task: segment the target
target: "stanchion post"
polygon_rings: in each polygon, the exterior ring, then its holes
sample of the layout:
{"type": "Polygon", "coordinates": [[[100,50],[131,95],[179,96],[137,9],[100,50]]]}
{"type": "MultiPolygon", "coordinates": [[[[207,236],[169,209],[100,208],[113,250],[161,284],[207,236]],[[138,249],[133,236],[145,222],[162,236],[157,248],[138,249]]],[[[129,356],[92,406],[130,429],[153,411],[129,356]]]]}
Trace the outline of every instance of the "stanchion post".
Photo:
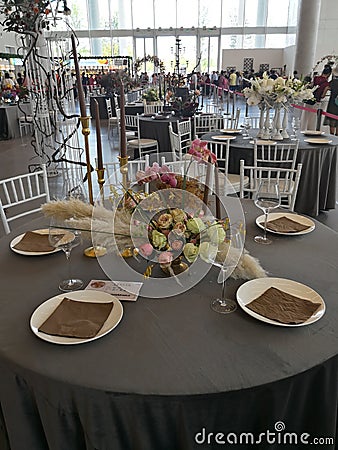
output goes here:
{"type": "Polygon", "coordinates": [[[321,121],[322,109],[319,108],[317,111],[316,128],[317,131],[320,131],[321,125],[321,121]]]}

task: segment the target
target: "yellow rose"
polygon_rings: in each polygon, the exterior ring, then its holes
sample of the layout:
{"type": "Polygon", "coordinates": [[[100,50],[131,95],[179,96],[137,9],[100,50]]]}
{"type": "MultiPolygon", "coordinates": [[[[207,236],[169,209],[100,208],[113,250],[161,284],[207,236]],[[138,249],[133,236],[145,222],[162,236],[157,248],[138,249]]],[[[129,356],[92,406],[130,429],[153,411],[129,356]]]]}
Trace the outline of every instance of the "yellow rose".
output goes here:
{"type": "Polygon", "coordinates": [[[197,257],[198,255],[198,247],[191,243],[186,243],[183,250],[183,253],[188,262],[193,263],[197,257]]]}
{"type": "Polygon", "coordinates": [[[183,210],[179,209],[174,209],[171,211],[171,215],[175,223],[180,222],[184,222],[184,221],[186,218],[186,214],[183,210]]]}
{"type": "Polygon", "coordinates": [[[206,228],[204,223],[203,222],[200,218],[194,218],[188,220],[186,225],[188,230],[189,231],[194,234],[198,234],[206,228]]]}
{"type": "Polygon", "coordinates": [[[166,229],[170,227],[173,221],[173,219],[171,215],[169,214],[161,214],[157,221],[160,228],[165,229],[166,229]]]}
{"type": "Polygon", "coordinates": [[[164,234],[157,231],[158,230],[153,230],[152,233],[152,243],[155,248],[161,249],[165,247],[167,243],[167,239],[165,235],[164,234]]]}
{"type": "Polygon", "coordinates": [[[208,263],[213,263],[213,262],[216,258],[218,247],[208,242],[202,242],[199,247],[199,255],[203,261],[207,262],[208,263]]]}
{"type": "Polygon", "coordinates": [[[213,244],[218,244],[222,243],[225,239],[226,235],[224,228],[219,224],[213,224],[208,228],[207,233],[208,237],[213,244]]]}

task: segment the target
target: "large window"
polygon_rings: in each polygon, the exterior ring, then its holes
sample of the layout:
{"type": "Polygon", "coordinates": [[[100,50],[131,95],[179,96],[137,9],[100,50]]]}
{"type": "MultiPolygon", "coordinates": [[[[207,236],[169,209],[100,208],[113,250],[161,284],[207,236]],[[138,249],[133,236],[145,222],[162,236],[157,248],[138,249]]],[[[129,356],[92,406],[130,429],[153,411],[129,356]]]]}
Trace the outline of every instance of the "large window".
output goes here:
{"type": "MultiPolygon", "coordinates": [[[[165,64],[167,71],[172,71],[175,66],[175,39],[180,36],[182,48],[180,59],[181,70],[189,72],[194,68],[201,53],[200,70],[207,71],[219,69],[220,60],[218,56],[222,49],[282,48],[295,44],[295,29],[297,22],[299,0],[211,0],[130,0],[68,0],[68,6],[71,10],[69,25],[76,31],[81,31],[81,45],[79,50],[84,54],[93,55],[105,54],[110,55],[126,55],[140,57],[157,55],[165,64]]],[[[143,69],[150,72],[154,70],[151,63],[144,65],[143,69]]],[[[60,21],[59,30],[67,30],[64,22],[60,21]]]]}

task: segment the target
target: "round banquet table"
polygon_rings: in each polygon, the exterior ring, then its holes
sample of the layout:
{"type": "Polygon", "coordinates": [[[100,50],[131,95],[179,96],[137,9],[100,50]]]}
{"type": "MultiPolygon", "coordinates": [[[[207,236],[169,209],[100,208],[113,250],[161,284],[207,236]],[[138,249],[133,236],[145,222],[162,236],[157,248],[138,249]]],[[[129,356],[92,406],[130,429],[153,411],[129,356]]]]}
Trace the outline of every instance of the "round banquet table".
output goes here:
{"type": "MultiPolygon", "coordinates": [[[[331,135],[325,135],[326,138],[333,140],[331,144],[320,145],[316,144],[309,144],[303,140],[309,138],[300,133],[299,138],[299,149],[297,155],[297,163],[303,163],[295,207],[295,211],[315,217],[318,216],[321,210],[327,210],[336,208],[336,174],[337,156],[338,138],[331,135]]],[[[253,139],[244,140],[240,134],[235,139],[230,141],[229,173],[239,173],[240,160],[244,159],[246,165],[253,165],[253,144],[249,144],[253,139]]],[[[203,135],[201,139],[208,140],[212,140],[212,136],[220,134],[219,130],[214,132],[203,135]]],[[[286,143],[291,142],[290,139],[285,139],[279,143],[286,143]]],[[[251,130],[252,135],[255,136],[257,130],[251,130]]]]}
{"type": "MultiPolygon", "coordinates": [[[[0,448],[15,450],[29,449],[40,450],[129,450],[185,450],[201,448],[220,448],[214,441],[216,433],[228,434],[251,433],[258,439],[259,433],[274,432],[278,421],[285,423],[285,432],[308,433],[310,442],[315,437],[337,438],[338,370],[338,290],[337,286],[338,234],[316,221],[316,228],[311,234],[289,237],[273,235],[273,245],[265,246],[254,243],[253,236],[259,231],[253,220],[261,213],[250,200],[243,200],[243,205],[247,226],[246,248],[274,276],[292,279],[310,286],[323,297],[328,310],[319,321],[309,326],[292,328],[275,326],[256,320],[240,309],[229,315],[217,314],[210,309],[210,298],[220,292],[217,269],[213,267],[202,281],[190,291],[174,297],[157,299],[139,297],[136,302],[123,302],[124,316],[119,325],[106,336],[86,344],[65,346],[48,343],[36,337],[29,328],[30,315],[42,302],[58,294],[57,283],[66,275],[65,258],[62,252],[38,257],[18,255],[10,250],[9,243],[20,232],[43,226],[43,220],[30,222],[25,227],[0,240],[2,276],[2,293],[0,303],[0,448]],[[214,433],[209,445],[202,445],[204,433],[214,433]]],[[[96,260],[84,257],[78,246],[72,253],[73,275],[79,275],[87,284],[90,280],[106,278],[96,260]]],[[[244,280],[230,280],[227,284],[228,294],[232,296],[244,280]]],[[[239,448],[281,448],[270,441],[269,445],[242,444],[239,448]]],[[[125,280],[125,274],[112,256],[117,280],[125,280]]],[[[319,448],[335,449],[333,442],[319,448]]],[[[303,448],[292,444],[283,448],[303,448]]]]}
{"type": "Polygon", "coordinates": [[[169,123],[172,123],[174,131],[177,131],[176,123],[180,118],[171,115],[171,114],[167,116],[162,116],[166,118],[157,119],[151,118],[153,117],[140,116],[140,134],[142,138],[156,139],[158,142],[160,152],[171,152],[171,147],[169,133],[169,123]]]}

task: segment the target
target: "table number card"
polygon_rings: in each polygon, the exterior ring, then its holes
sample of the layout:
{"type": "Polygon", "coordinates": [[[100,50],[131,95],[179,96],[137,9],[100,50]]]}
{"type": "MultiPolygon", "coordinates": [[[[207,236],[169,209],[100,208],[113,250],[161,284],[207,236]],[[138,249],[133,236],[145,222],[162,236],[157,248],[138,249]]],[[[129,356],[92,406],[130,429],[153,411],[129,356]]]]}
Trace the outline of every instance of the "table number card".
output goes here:
{"type": "Polygon", "coordinates": [[[86,289],[102,291],[110,294],[115,296],[121,301],[136,301],[143,283],[139,282],[118,281],[100,280],[91,280],[87,286],[86,289]]]}

